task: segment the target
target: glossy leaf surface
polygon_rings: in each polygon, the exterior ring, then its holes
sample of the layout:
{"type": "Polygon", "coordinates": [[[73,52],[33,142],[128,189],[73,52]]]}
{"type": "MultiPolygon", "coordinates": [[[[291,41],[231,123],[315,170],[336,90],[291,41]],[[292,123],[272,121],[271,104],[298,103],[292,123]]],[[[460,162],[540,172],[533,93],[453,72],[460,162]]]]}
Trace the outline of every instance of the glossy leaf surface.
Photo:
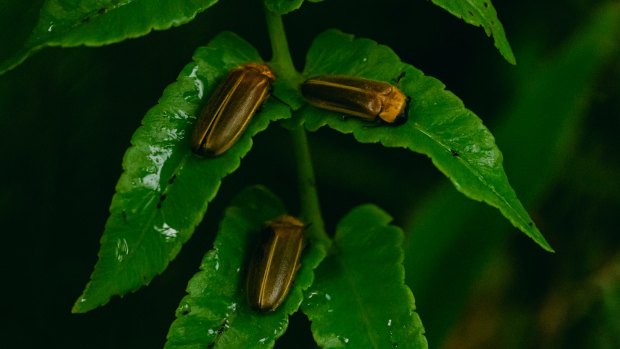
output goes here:
{"type": "Polygon", "coordinates": [[[416,312],[413,295],[404,282],[403,253],[402,249],[403,233],[399,228],[389,225],[391,217],[374,205],[364,205],[354,209],[339,222],[333,244],[335,253],[326,258],[316,271],[316,280],[306,294],[302,309],[312,322],[312,332],[317,343],[324,348],[346,347],[359,348],[427,348],[426,340],[423,334],[424,330],[420,319],[416,312]]]}
{"type": "Polygon", "coordinates": [[[325,255],[324,251],[312,244],[305,249],[302,256],[301,265],[289,295],[282,305],[273,312],[259,313],[250,308],[247,300],[245,283],[248,263],[252,252],[259,240],[259,234],[265,222],[286,213],[282,202],[264,187],[250,187],[235,198],[231,206],[227,209],[212,250],[205,255],[199,271],[190,281],[187,289],[188,295],[183,298],[177,310],[177,318],[172,325],[168,334],[167,349],[187,348],[268,348],[273,346],[276,339],[284,333],[288,324],[288,316],[296,311],[302,302],[303,290],[309,287],[314,278],[313,270],[325,255]]]}
{"type": "Polygon", "coordinates": [[[490,0],[432,0],[433,3],[443,8],[457,17],[462,19],[467,23],[477,26],[481,26],[485,31],[488,36],[493,36],[494,42],[496,47],[507,61],[512,64],[516,64],[515,58],[504,31],[503,26],[497,17],[497,13],[490,0]]]}
{"type": "Polygon", "coordinates": [[[269,100],[251,122],[245,133],[229,151],[219,157],[204,159],[193,155],[190,150],[189,138],[199,110],[215,87],[229,70],[243,63],[262,60],[255,49],[242,39],[231,33],[222,33],[207,46],[197,50],[193,61],[184,68],[176,82],[167,87],[157,105],[147,112],[141,127],[136,130],[123,160],[124,171],[118,182],[103,236],[97,264],[86,289],[73,308],[73,312],[84,312],[106,303],[111,296],[125,294],[147,284],[156,275],[162,272],[179,251],[183,243],[188,240],[205,213],[208,204],[216,195],[222,178],[238,168],[241,158],[251,149],[253,136],[266,128],[271,121],[291,116],[288,108],[273,100],[269,100]]]}
{"type": "Polygon", "coordinates": [[[401,126],[370,124],[355,117],[349,117],[307,106],[299,111],[299,119],[307,129],[313,131],[326,125],[343,133],[352,133],[357,141],[365,143],[379,143],[387,147],[400,147],[429,156],[436,167],[446,175],[460,192],[475,200],[483,201],[496,208],[518,228],[547,250],[551,249],[510,186],[502,164],[502,155],[494,140],[493,136],[476,115],[465,107],[460,99],[446,89],[441,82],[424,74],[412,66],[402,63],[392,50],[367,39],[358,39],[331,29],[316,39],[307,56],[307,64],[304,74],[308,77],[325,74],[351,75],[384,81],[395,81],[399,79],[398,87],[411,98],[408,121],[401,126]]]}
{"type": "Polygon", "coordinates": [[[62,46],[66,47],[82,45],[99,46],[145,35],[153,30],[162,30],[189,22],[200,12],[214,5],[218,0],[105,0],[101,1],[85,0],[47,0],[36,2],[25,12],[15,1],[11,2],[3,12],[3,31],[8,31],[9,27],[4,27],[10,25],[10,30],[19,33],[8,38],[8,44],[0,53],[0,74],[18,65],[32,53],[46,46],[62,46]]]}

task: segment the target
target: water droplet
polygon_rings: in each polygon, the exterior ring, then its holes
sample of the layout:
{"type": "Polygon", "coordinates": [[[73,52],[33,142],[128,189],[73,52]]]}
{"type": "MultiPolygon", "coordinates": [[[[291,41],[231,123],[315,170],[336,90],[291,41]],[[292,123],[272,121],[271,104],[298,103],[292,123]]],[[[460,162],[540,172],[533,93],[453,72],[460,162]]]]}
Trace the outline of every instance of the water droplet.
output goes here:
{"type": "Polygon", "coordinates": [[[342,336],[338,335],[337,337],[340,342],[346,344],[348,344],[349,340],[349,338],[342,336]]]}
{"type": "Polygon", "coordinates": [[[190,103],[197,104],[200,102],[200,99],[195,91],[189,91],[184,93],[183,94],[183,98],[186,102],[190,103]]]}
{"type": "Polygon", "coordinates": [[[274,334],[281,333],[283,333],[288,325],[288,318],[284,318],[278,322],[278,325],[276,329],[274,330],[274,334]]]}
{"type": "Polygon", "coordinates": [[[170,128],[161,128],[160,132],[164,141],[174,141],[183,138],[184,134],[184,131],[182,130],[170,128]]]}
{"type": "Polygon", "coordinates": [[[362,60],[363,62],[367,62],[368,58],[366,57],[365,56],[362,60]]]}
{"type": "Polygon", "coordinates": [[[145,175],[141,180],[141,184],[145,187],[155,190],[159,190],[159,177],[155,174],[145,175]]]}
{"type": "Polygon", "coordinates": [[[166,161],[172,154],[172,149],[165,148],[152,145],[148,147],[148,152],[147,159],[151,161],[151,166],[147,166],[147,171],[152,173],[144,176],[141,180],[142,185],[147,188],[158,191],[160,190],[160,183],[161,171],[166,161]]]}
{"type": "Polygon", "coordinates": [[[174,111],[168,111],[164,112],[164,114],[168,119],[181,120],[195,119],[195,116],[189,114],[185,111],[180,109],[178,109],[174,111]]]}
{"type": "Polygon", "coordinates": [[[267,337],[264,337],[260,339],[257,341],[261,344],[265,344],[268,339],[267,337]]]}
{"type": "Polygon", "coordinates": [[[204,85],[202,81],[198,76],[197,72],[198,70],[198,66],[195,66],[192,70],[189,76],[190,78],[194,78],[194,83],[198,91],[198,99],[202,99],[204,90],[204,85]]]}
{"type": "Polygon", "coordinates": [[[326,300],[330,301],[331,300],[331,296],[330,295],[326,293],[325,296],[326,300]]]}
{"type": "Polygon", "coordinates": [[[388,333],[390,338],[390,342],[391,342],[393,348],[397,348],[398,347],[398,343],[394,341],[394,334],[392,328],[391,329],[392,323],[392,319],[388,319],[387,323],[388,329],[388,333]]]}
{"type": "Polygon", "coordinates": [[[124,258],[128,255],[129,251],[128,243],[127,243],[126,239],[122,238],[123,239],[117,239],[116,246],[116,252],[115,250],[116,257],[118,262],[122,262],[124,258]]]}
{"type": "Polygon", "coordinates": [[[164,223],[161,227],[154,227],[155,230],[161,233],[164,237],[165,241],[171,241],[176,239],[179,231],[171,227],[168,224],[164,223]]]}
{"type": "Polygon", "coordinates": [[[177,310],[177,313],[181,315],[188,315],[191,311],[191,305],[188,303],[185,302],[179,306],[177,310]]]}

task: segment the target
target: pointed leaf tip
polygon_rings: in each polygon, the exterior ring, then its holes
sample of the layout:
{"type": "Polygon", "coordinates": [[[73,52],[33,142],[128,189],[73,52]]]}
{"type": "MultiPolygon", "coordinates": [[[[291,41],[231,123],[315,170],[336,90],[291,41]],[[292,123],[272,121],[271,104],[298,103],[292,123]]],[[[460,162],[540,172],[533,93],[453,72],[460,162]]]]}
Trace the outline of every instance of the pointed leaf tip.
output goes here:
{"type": "Polygon", "coordinates": [[[490,0],[469,0],[465,1],[459,0],[432,0],[432,2],[464,21],[475,26],[482,27],[488,36],[493,36],[495,46],[509,63],[515,65],[516,61],[512,50],[505,33],[503,26],[498,18],[497,13],[490,0]]]}
{"type": "Polygon", "coordinates": [[[398,56],[389,48],[367,39],[358,39],[335,30],[328,30],[316,38],[308,53],[304,75],[308,77],[320,75],[349,75],[389,82],[399,79],[398,86],[410,99],[408,121],[401,125],[383,125],[379,127],[367,127],[368,123],[355,117],[343,118],[341,114],[306,106],[298,111],[296,117],[309,131],[314,131],[325,125],[340,132],[353,135],[357,141],[364,143],[379,143],[386,147],[398,147],[427,155],[436,167],[450,179],[458,191],[475,200],[484,202],[496,208],[515,226],[545,249],[552,250],[517,197],[509,182],[503,167],[503,158],[492,134],[475,114],[466,108],[458,97],[446,90],[444,84],[434,78],[426,76],[419,70],[412,66],[401,62],[398,56]]]}

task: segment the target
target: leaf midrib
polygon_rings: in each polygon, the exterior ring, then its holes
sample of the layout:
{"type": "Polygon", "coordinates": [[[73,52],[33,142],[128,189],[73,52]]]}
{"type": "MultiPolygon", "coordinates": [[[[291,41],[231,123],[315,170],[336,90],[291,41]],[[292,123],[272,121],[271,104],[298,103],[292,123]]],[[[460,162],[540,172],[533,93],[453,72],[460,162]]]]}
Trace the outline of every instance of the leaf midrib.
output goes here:
{"type": "Polygon", "coordinates": [[[472,10],[477,13],[482,20],[480,21],[480,25],[484,26],[488,25],[495,38],[495,25],[490,24],[490,22],[483,11],[480,10],[479,7],[470,0],[466,0],[472,10]],[[485,23],[481,23],[483,19],[485,23]]]}
{"type": "MultiPolygon", "coordinates": [[[[152,224],[155,217],[160,209],[163,217],[163,205],[162,208],[153,210],[147,219],[140,232],[139,238],[136,243],[136,246],[141,246],[144,239],[148,230],[150,230],[153,226],[152,224]]],[[[172,173],[176,174],[178,170],[184,166],[189,155],[190,154],[186,153],[176,166],[172,173]]],[[[166,185],[160,192],[154,191],[156,194],[162,195],[165,191],[166,193],[168,188],[171,184],[165,181],[166,185]]],[[[133,259],[136,253],[130,253],[124,261],[126,263],[133,259]]],[[[119,272],[119,268],[115,268],[116,270],[114,275],[117,276],[119,272]]],[[[131,251],[136,251],[135,249],[131,251]]]]}
{"type": "MultiPolygon", "coordinates": [[[[373,348],[378,348],[377,340],[371,322],[370,317],[367,311],[365,306],[366,302],[364,302],[363,298],[357,291],[359,286],[355,282],[347,268],[344,258],[338,258],[338,262],[345,277],[346,282],[351,286],[351,293],[355,301],[358,305],[357,309],[367,333],[373,348]]],[[[338,248],[341,257],[345,255],[342,254],[342,249],[338,248]]],[[[368,234],[372,233],[375,229],[367,231],[368,234]]]]}
{"type": "MultiPolygon", "coordinates": [[[[490,189],[495,196],[498,197],[505,206],[507,208],[515,215],[515,218],[519,219],[520,223],[527,227],[527,222],[523,218],[519,212],[507,201],[505,197],[498,192],[495,186],[489,183],[485,180],[485,176],[475,169],[469,162],[464,159],[464,156],[459,156],[454,158],[456,159],[470,172],[486,187],[490,189]]],[[[438,136],[424,128],[419,123],[415,122],[413,129],[417,131],[445,149],[448,153],[452,148],[446,144],[440,141],[438,136]]]]}

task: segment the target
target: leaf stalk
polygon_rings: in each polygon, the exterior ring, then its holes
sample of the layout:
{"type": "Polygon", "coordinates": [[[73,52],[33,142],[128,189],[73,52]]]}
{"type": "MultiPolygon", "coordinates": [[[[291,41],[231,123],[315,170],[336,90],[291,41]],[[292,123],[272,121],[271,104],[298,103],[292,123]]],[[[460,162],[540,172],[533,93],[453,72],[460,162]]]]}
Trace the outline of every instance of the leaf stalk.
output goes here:
{"type": "Polygon", "coordinates": [[[305,129],[301,126],[291,131],[293,147],[295,152],[295,157],[297,161],[298,181],[301,204],[301,215],[304,220],[311,224],[308,228],[307,233],[313,242],[320,244],[328,251],[331,247],[331,239],[327,236],[320,208],[313,167],[309,148],[305,129]]]}
{"type": "Polygon", "coordinates": [[[275,13],[265,8],[266,19],[272,50],[272,59],[270,63],[278,74],[278,79],[291,80],[295,80],[300,75],[295,68],[290,53],[281,15],[275,13]]]}
{"type": "MultiPolygon", "coordinates": [[[[306,132],[303,127],[297,127],[291,131],[292,141],[297,167],[301,214],[302,219],[310,225],[307,230],[307,236],[316,244],[321,244],[328,252],[332,243],[325,230],[324,222],[321,213],[315,182],[315,178],[306,132]]],[[[290,82],[299,81],[301,76],[295,69],[290,53],[282,19],[280,15],[265,9],[267,25],[272,48],[272,59],[270,63],[278,75],[278,79],[290,82]]]]}

